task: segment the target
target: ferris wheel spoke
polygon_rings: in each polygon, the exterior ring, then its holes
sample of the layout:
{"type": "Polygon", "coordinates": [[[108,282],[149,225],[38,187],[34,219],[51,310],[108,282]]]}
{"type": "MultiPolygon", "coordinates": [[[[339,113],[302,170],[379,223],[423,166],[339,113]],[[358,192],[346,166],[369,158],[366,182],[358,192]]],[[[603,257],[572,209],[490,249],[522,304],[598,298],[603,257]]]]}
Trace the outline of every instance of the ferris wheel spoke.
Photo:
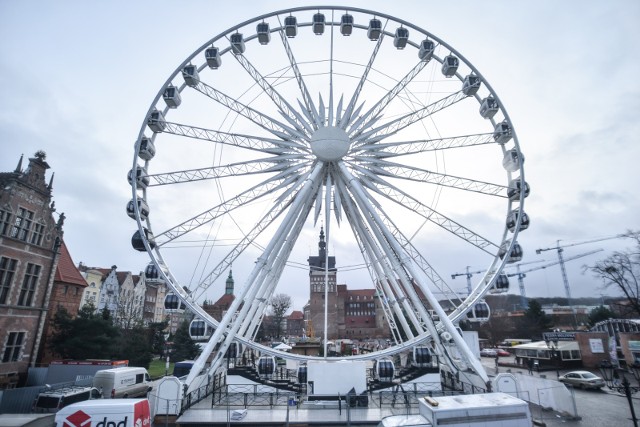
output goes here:
{"type": "Polygon", "coordinates": [[[424,69],[428,62],[426,61],[419,61],[395,86],[370,109],[364,114],[350,127],[349,132],[357,135],[360,130],[364,128],[368,128],[372,126],[374,122],[378,120],[379,116],[394,98],[402,91],[406,89],[407,85],[411,83],[416,76],[424,69]]]}
{"type": "Polygon", "coordinates": [[[238,147],[249,149],[271,154],[281,154],[305,151],[309,151],[307,147],[294,141],[231,133],[170,122],[163,122],[165,126],[163,133],[171,134],[201,140],[238,147]]]}
{"type": "Polygon", "coordinates": [[[501,185],[439,173],[423,169],[377,159],[369,159],[366,164],[358,168],[358,170],[368,175],[372,173],[379,176],[385,176],[417,182],[432,184],[453,188],[461,190],[470,191],[490,196],[506,198],[508,187],[501,185]]]}
{"type": "MultiPolygon", "coordinates": [[[[358,114],[353,114],[361,92],[366,81],[370,71],[377,56],[383,40],[386,34],[384,30],[389,20],[385,20],[384,28],[383,28],[374,48],[370,56],[367,64],[346,108],[339,126],[343,129],[346,129],[351,122],[352,118],[358,116],[358,114]]],[[[362,108],[361,104],[360,108],[362,108]]]]}
{"type": "Polygon", "coordinates": [[[149,187],[162,185],[186,183],[197,181],[259,174],[280,172],[303,165],[299,162],[294,161],[300,159],[300,156],[286,155],[282,156],[274,156],[266,158],[213,167],[201,168],[181,171],[153,174],[148,175],[150,181],[149,187]]]}
{"type": "Polygon", "coordinates": [[[217,102],[221,105],[253,122],[257,125],[277,136],[285,140],[305,140],[305,134],[270,117],[232,98],[218,90],[200,81],[194,87],[194,89],[217,102]]]}
{"type": "Polygon", "coordinates": [[[293,71],[301,93],[305,108],[303,110],[316,129],[321,125],[316,108],[305,83],[290,45],[283,29],[277,32],[279,34],[286,52],[289,62],[293,71]]]}
{"type": "MultiPolygon", "coordinates": [[[[416,111],[404,115],[387,123],[364,132],[362,127],[358,132],[351,136],[354,146],[363,145],[368,142],[377,142],[406,128],[417,122],[462,100],[468,98],[462,91],[458,91],[416,111]]],[[[357,122],[353,125],[357,125],[357,122]]]]}
{"type": "Polygon", "coordinates": [[[278,108],[281,114],[298,132],[302,133],[306,132],[305,137],[312,133],[314,129],[304,120],[300,113],[293,108],[266,80],[247,58],[243,54],[232,55],[243,67],[247,72],[269,97],[278,108]]]}
{"type": "Polygon", "coordinates": [[[375,177],[375,183],[369,182],[370,174],[366,174],[367,178],[360,180],[367,188],[379,194],[389,200],[417,214],[484,251],[492,256],[497,254],[498,245],[484,238],[478,234],[431,208],[394,186],[386,182],[379,177],[375,177]],[[493,253],[489,249],[493,249],[497,252],[493,253]]]}
{"type": "Polygon", "coordinates": [[[159,234],[156,238],[158,246],[162,246],[204,225],[247,204],[287,187],[298,180],[299,176],[292,172],[295,171],[288,170],[268,180],[242,192],[230,199],[210,209],[159,234]]]}
{"type": "Polygon", "coordinates": [[[361,145],[358,149],[362,151],[362,156],[369,156],[373,155],[378,158],[385,158],[406,155],[411,155],[425,152],[477,146],[495,144],[493,133],[479,134],[451,137],[393,142],[385,143],[374,143],[361,145]]]}

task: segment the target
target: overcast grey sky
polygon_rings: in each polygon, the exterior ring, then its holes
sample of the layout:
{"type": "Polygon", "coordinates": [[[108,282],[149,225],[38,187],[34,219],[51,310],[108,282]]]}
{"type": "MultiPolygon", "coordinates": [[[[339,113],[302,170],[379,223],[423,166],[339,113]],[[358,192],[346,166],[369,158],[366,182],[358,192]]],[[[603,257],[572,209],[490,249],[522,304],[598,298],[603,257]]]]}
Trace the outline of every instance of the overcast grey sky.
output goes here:
{"type": "MultiPolygon", "coordinates": [[[[55,175],[54,194],[57,210],[66,214],[65,240],[75,262],[136,272],[145,268],[149,257],[131,249],[130,238],[136,225],[125,215],[125,205],[131,196],[126,177],[133,155],[133,145],[147,110],[163,82],[186,57],[212,37],[234,25],[264,13],[299,5],[314,5],[318,2],[250,1],[241,2],[181,1],[124,1],[96,2],[74,1],[0,1],[0,73],[3,94],[0,109],[0,171],[13,171],[21,154],[29,157],[42,148],[55,175]]],[[[461,52],[489,81],[510,114],[526,158],[525,170],[532,192],[525,205],[533,225],[518,239],[526,252],[524,261],[556,260],[555,251],[536,256],[535,248],[581,242],[640,229],[640,202],[638,198],[640,146],[640,54],[640,3],[634,0],[600,1],[473,1],[439,2],[411,1],[393,2],[373,0],[365,2],[346,2],[344,6],[361,7],[386,13],[424,28],[461,52]]],[[[566,264],[573,296],[600,296],[602,284],[581,272],[581,266],[629,245],[618,239],[566,248],[567,257],[603,247],[604,252],[566,264]]],[[[564,296],[559,267],[555,266],[527,275],[527,296],[564,296]]],[[[471,260],[450,260],[441,275],[463,272],[465,267],[482,268],[471,260]]],[[[300,310],[307,297],[306,288],[286,288],[300,310]]],[[[339,276],[339,281],[358,288],[352,275],[339,276]]],[[[305,246],[316,248],[315,236],[305,246]]],[[[464,279],[459,277],[459,288],[465,287],[464,279]]],[[[306,262],[306,253],[297,262],[306,262]]]]}

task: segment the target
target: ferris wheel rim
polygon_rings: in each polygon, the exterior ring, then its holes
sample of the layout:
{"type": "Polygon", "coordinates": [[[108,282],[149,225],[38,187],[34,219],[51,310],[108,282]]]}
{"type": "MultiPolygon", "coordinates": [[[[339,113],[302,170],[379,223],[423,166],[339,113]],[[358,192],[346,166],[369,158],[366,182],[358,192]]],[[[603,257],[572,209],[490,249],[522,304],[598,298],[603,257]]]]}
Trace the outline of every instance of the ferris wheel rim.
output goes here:
{"type": "MultiPolygon", "coordinates": [[[[497,94],[478,70],[460,53],[443,40],[429,32],[409,22],[389,15],[366,9],[358,8],[348,8],[336,6],[304,6],[280,10],[249,19],[226,30],[208,41],[195,51],[181,64],[174,71],[163,85],[150,105],[138,135],[132,169],[139,165],[137,156],[139,143],[145,133],[146,125],[146,118],[160,102],[165,89],[179,74],[182,69],[209,46],[235,31],[248,25],[271,17],[305,11],[323,10],[357,12],[384,18],[399,24],[405,25],[436,41],[465,62],[467,66],[480,77],[490,93],[497,99],[500,105],[500,109],[505,119],[511,122],[505,107],[499,100],[497,94]]],[[[178,281],[173,277],[158,248],[152,249],[145,237],[143,237],[145,245],[153,261],[165,277],[167,284],[189,307],[193,311],[199,315],[212,326],[217,327],[218,322],[209,316],[196,304],[192,302],[188,298],[177,285],[178,281]]],[[[497,276],[495,273],[487,283],[486,276],[474,287],[474,296],[465,300],[466,309],[459,309],[451,318],[455,321],[462,319],[469,309],[487,293],[497,276]]],[[[355,359],[370,359],[398,352],[429,339],[430,333],[426,332],[406,342],[408,346],[398,345],[394,349],[371,353],[371,356],[355,356],[355,359]]],[[[269,354],[282,356],[282,354],[245,338],[237,337],[238,341],[269,354]]],[[[135,210],[138,230],[144,236],[144,228],[152,229],[149,218],[142,220],[136,204],[135,210]]],[[[494,269],[499,272],[507,262],[506,258],[501,261],[495,260],[489,269],[494,269]]],[[[508,249],[509,253],[514,246],[520,229],[516,227],[508,249]]],[[[132,193],[134,200],[139,197],[136,181],[132,180],[132,193]]],[[[519,153],[520,149],[515,129],[513,129],[513,141],[515,148],[519,153]]],[[[312,357],[306,356],[298,360],[327,360],[325,357],[312,357]]],[[[523,210],[524,204],[524,192],[521,192],[518,207],[523,210]]],[[[505,227],[501,241],[505,242],[509,232],[505,227]]],[[[520,180],[524,183],[524,168],[520,167],[520,180]]],[[[441,63],[441,58],[434,55],[434,59],[441,63]]],[[[511,212],[511,201],[509,201],[507,210],[511,212]]],[[[327,24],[334,26],[338,23],[333,21],[327,24]]],[[[146,189],[143,189],[143,198],[146,198],[146,189]]],[[[207,63],[202,63],[201,69],[205,68],[207,63]]],[[[164,112],[168,111],[170,107],[165,107],[164,112]]],[[[335,360],[343,359],[339,357],[335,360]]],[[[152,138],[156,137],[155,133],[152,138]]]]}

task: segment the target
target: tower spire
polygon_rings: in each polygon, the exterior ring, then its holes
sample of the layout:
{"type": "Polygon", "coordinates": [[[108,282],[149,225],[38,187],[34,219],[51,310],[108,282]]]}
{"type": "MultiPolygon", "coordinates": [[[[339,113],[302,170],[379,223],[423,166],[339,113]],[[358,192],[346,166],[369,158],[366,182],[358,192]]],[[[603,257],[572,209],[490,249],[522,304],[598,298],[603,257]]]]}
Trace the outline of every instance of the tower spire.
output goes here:
{"type": "Polygon", "coordinates": [[[17,173],[21,173],[22,171],[22,165],[24,154],[22,154],[19,161],[17,166],[14,172],[17,173]]]}
{"type": "Polygon", "coordinates": [[[232,276],[232,271],[230,268],[229,275],[226,281],[225,294],[228,294],[233,295],[234,289],[234,280],[232,276]]]}
{"type": "Polygon", "coordinates": [[[319,250],[318,254],[321,260],[323,263],[326,256],[326,245],[324,231],[322,226],[320,231],[318,248],[319,250]]]}

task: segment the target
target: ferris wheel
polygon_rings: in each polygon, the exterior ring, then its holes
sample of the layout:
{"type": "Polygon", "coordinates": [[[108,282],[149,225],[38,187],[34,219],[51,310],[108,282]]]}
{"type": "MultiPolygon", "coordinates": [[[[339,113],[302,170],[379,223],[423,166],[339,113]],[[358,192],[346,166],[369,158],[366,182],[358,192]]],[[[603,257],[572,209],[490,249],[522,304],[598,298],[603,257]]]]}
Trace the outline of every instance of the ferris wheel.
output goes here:
{"type": "Polygon", "coordinates": [[[392,347],[358,358],[367,359],[395,353],[430,339],[434,348],[444,352],[443,342],[453,340],[472,369],[482,370],[454,327],[461,319],[480,320],[488,315],[482,301],[487,292],[506,291],[502,267],[523,257],[516,235],[530,223],[522,205],[530,189],[524,179],[523,158],[514,127],[504,107],[484,76],[464,56],[435,35],[407,21],[366,9],[329,7],[298,7],[261,15],[227,29],[198,47],[169,75],[149,107],[136,140],[132,167],[129,176],[133,196],[127,210],[139,227],[132,240],[135,249],[148,252],[166,283],[188,309],[216,330],[203,353],[222,343],[220,355],[234,339],[272,355],[274,351],[252,341],[273,294],[297,281],[297,287],[308,287],[308,267],[301,268],[322,225],[328,247],[343,262],[344,270],[360,272],[359,284],[375,288],[396,343],[392,347]],[[222,288],[232,265],[240,292],[220,323],[202,310],[200,302],[222,288]],[[484,264],[484,272],[468,293],[455,292],[449,280],[452,259],[484,264]]]}

